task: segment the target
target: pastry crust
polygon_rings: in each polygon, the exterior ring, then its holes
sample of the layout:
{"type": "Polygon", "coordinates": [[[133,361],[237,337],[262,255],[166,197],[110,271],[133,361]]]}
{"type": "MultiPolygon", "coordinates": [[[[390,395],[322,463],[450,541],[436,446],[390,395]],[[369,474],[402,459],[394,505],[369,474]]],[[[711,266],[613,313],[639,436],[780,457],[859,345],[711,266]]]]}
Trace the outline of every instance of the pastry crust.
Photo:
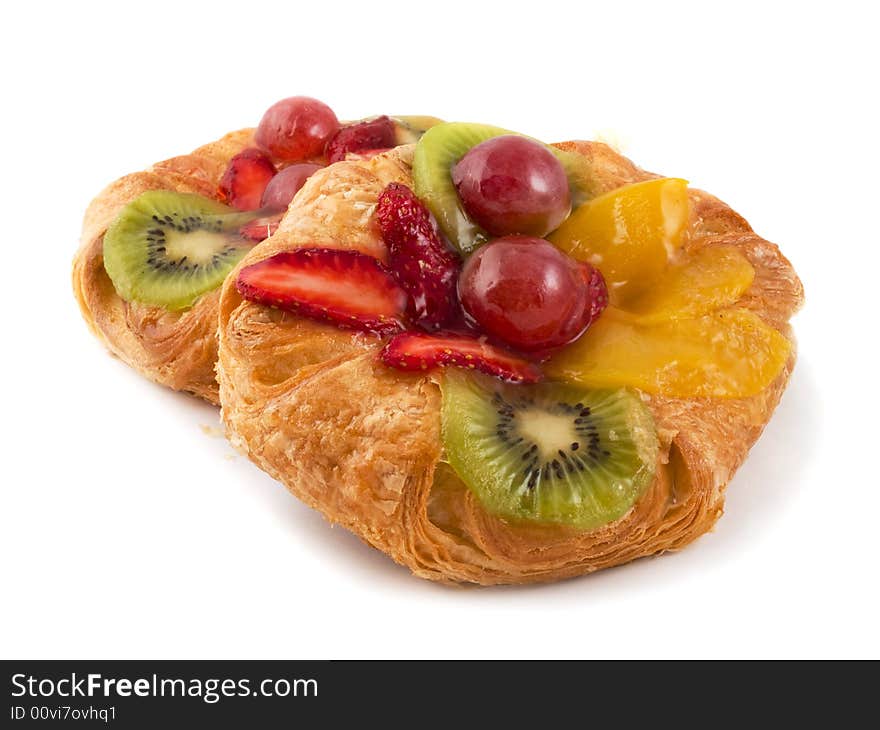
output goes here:
{"type": "MultiPolygon", "coordinates": [[[[441,581],[493,584],[547,581],[579,575],[683,546],[711,528],[722,512],[724,488],[771,416],[792,371],[794,354],[776,381],[757,396],[736,400],[679,399],[642,395],[656,421],[662,448],[655,480],[631,510],[618,521],[585,534],[567,528],[514,524],[490,515],[441,458],[439,374],[403,374],[377,362],[378,338],[355,334],[242,300],[235,289],[235,272],[224,282],[220,303],[220,352],[218,371],[223,416],[230,438],[259,466],[284,484],[299,498],[422,577],[441,581]]],[[[411,184],[412,147],[402,147],[366,162],[341,162],[315,174],[296,197],[277,233],[253,249],[238,266],[249,265],[282,251],[308,245],[354,248],[384,259],[386,252],[372,215],[379,194],[390,181],[411,184]]],[[[802,283],[776,246],[758,237],[743,218],[708,193],[691,191],[692,213],[686,247],[735,245],[755,267],[756,280],[741,302],[790,338],[787,321],[803,300],[802,283]]],[[[652,177],[603,144],[572,141],[559,146],[588,157],[600,192],[652,177]]]]}
{"type": "Polygon", "coordinates": [[[231,157],[253,144],[253,129],[244,129],[230,134],[187,155],[176,157],[156,164],[146,171],[127,175],[108,186],[92,202],[85,213],[80,246],[73,263],[73,287],[83,315],[90,328],[112,353],[150,379],[168,387],[193,394],[219,405],[218,388],[214,370],[217,357],[216,323],[220,289],[203,295],[189,310],[171,312],[159,307],[126,301],[119,297],[103,266],[103,239],[105,232],[124,206],[148,190],[170,190],[216,197],[219,181],[231,157]]]}

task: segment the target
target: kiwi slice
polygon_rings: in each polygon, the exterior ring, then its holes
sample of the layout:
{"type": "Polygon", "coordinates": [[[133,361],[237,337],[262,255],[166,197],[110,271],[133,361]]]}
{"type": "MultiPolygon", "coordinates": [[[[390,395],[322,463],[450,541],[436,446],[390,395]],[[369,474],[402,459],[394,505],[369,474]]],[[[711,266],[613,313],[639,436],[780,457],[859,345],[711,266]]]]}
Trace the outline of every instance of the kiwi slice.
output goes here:
{"type": "Polygon", "coordinates": [[[127,205],[107,230],[103,243],[104,267],[120,297],[126,300],[159,306],[169,310],[187,309],[202,295],[218,287],[253,243],[239,235],[238,230],[245,223],[255,218],[255,212],[242,213],[213,200],[198,195],[157,190],[146,192],[127,205]]]}
{"type": "Polygon", "coordinates": [[[447,461],[489,513],[512,520],[567,526],[586,531],[613,522],[627,513],[653,479],[659,448],[652,416],[636,394],[628,389],[588,390],[564,384],[513,385],[450,370],[442,381],[442,436],[447,461]]]}
{"type": "Polygon", "coordinates": [[[436,117],[423,115],[392,116],[391,118],[395,125],[396,145],[412,144],[417,143],[426,131],[432,127],[443,123],[443,120],[436,117]]]}
{"type": "MultiPolygon", "coordinates": [[[[448,239],[462,252],[467,253],[489,239],[489,235],[468,218],[462,207],[451,177],[451,169],[472,147],[493,137],[518,133],[494,126],[471,123],[443,123],[432,127],[426,131],[417,144],[413,164],[414,189],[416,194],[431,210],[448,239]]],[[[547,146],[563,165],[570,180],[573,208],[585,201],[589,196],[589,168],[587,160],[582,156],[547,146]]]]}

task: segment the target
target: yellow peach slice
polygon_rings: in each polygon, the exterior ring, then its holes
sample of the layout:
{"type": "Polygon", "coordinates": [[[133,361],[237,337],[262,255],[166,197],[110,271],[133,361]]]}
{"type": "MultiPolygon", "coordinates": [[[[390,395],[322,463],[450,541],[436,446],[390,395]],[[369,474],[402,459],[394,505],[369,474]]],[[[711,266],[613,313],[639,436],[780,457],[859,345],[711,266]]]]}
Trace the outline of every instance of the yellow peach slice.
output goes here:
{"type": "Polygon", "coordinates": [[[587,261],[601,270],[608,284],[612,303],[621,303],[645,290],[658,279],[666,267],[671,255],[680,247],[689,216],[687,181],[674,178],[662,178],[623,186],[580,205],[559,228],[549,236],[549,240],[576,259],[587,261]]]}
{"type": "Polygon", "coordinates": [[[616,310],[610,309],[576,342],[560,352],[545,364],[545,373],[552,378],[593,387],[632,386],[648,392],[675,397],[746,397],[759,393],[778,376],[789,356],[791,344],[785,337],[748,310],[729,308],[694,319],[674,320],[651,326],[641,325],[622,319],[616,310]]]}
{"type": "Polygon", "coordinates": [[[627,302],[621,316],[639,324],[656,324],[667,320],[695,318],[734,304],[751,285],[755,275],[753,267],[741,252],[733,246],[713,246],[698,250],[679,263],[668,267],[653,286],[627,302]]]}

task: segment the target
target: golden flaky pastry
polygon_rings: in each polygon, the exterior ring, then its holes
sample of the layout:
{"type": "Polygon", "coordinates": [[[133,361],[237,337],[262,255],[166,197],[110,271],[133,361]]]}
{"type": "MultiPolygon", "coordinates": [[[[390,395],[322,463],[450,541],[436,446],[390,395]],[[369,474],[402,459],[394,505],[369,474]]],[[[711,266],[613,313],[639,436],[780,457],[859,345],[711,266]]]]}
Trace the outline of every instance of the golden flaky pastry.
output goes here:
{"type": "MultiPolygon", "coordinates": [[[[656,478],[630,511],[617,521],[590,532],[510,523],[488,514],[442,458],[439,373],[411,374],[389,369],[376,360],[381,341],[242,300],[236,290],[234,273],[224,283],[220,304],[220,353],[218,372],[223,415],[230,437],[260,467],[285,484],[297,497],[426,579],[493,584],[547,581],[579,575],[685,545],[709,529],[722,513],[724,488],[763,429],[780,398],[793,366],[793,356],[775,382],[757,396],[739,400],[677,399],[644,395],[654,416],[662,447],[656,478]]],[[[247,254],[240,267],[299,246],[350,247],[384,259],[387,253],[372,216],[379,194],[390,181],[411,184],[412,147],[403,147],[368,161],[338,163],[314,175],[294,200],[278,232],[247,254]]],[[[710,195],[692,190],[688,248],[733,244],[749,259],[757,275],[741,303],[789,337],[787,321],[802,302],[802,284],[776,246],[756,236],[743,218],[710,195]]],[[[600,192],[652,177],[601,143],[574,142],[558,146],[587,156],[600,192]]]]}
{"type": "Polygon", "coordinates": [[[219,290],[204,295],[188,310],[172,312],[159,307],[126,301],[119,297],[103,266],[103,237],[109,226],[125,206],[147,190],[166,190],[200,194],[215,199],[220,179],[231,157],[253,144],[253,129],[245,129],[230,134],[187,155],[175,157],[152,166],[149,170],[128,175],[109,185],[92,201],[85,215],[80,246],[73,264],[73,287],[83,315],[92,331],[101,339],[112,353],[149,378],[171,388],[192,393],[216,404],[220,403],[214,371],[217,355],[216,327],[219,290]]]}

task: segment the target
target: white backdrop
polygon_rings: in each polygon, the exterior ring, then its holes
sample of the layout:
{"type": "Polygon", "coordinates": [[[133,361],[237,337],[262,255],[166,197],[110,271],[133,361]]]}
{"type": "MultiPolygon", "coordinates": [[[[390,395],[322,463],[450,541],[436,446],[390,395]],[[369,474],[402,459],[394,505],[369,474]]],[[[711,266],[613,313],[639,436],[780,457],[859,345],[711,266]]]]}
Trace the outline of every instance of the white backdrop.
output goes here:
{"type": "Polygon", "coordinates": [[[737,3],[722,11],[710,3],[479,3],[245,3],[17,3],[4,13],[1,198],[6,221],[2,337],[3,470],[0,515],[0,654],[6,658],[668,657],[879,656],[877,407],[878,182],[877,47],[867,3],[737,3]],[[115,178],[257,122],[268,104],[291,94],[317,95],[347,119],[378,113],[417,113],[503,125],[550,141],[581,137],[610,139],[645,168],[684,178],[728,201],[764,236],[781,244],[805,282],[808,303],[795,320],[801,358],[777,414],[728,490],[727,512],[715,530],[682,553],[642,561],[585,579],[531,588],[449,589],[421,581],[302,505],[225,444],[215,409],[147,383],[105,353],[86,330],[71,294],[68,269],[89,198],[115,178]]]}

